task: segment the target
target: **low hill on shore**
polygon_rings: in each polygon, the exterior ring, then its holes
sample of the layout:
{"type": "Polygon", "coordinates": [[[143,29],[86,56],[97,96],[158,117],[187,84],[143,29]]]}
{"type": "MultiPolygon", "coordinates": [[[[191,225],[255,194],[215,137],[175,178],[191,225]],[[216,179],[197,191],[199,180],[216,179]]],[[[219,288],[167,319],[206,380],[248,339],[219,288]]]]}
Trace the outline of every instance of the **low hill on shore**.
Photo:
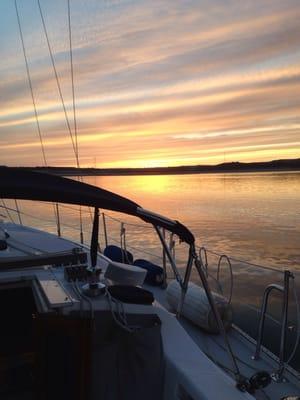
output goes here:
{"type": "Polygon", "coordinates": [[[20,167],[20,168],[60,175],[69,176],[90,176],[129,175],[159,175],[182,174],[213,173],[247,172],[268,171],[285,171],[300,170],[300,158],[296,159],[291,159],[275,160],[267,162],[256,162],[248,163],[236,162],[224,163],[216,165],[202,165],[167,167],[141,168],[86,168],[64,167],[20,167]]]}

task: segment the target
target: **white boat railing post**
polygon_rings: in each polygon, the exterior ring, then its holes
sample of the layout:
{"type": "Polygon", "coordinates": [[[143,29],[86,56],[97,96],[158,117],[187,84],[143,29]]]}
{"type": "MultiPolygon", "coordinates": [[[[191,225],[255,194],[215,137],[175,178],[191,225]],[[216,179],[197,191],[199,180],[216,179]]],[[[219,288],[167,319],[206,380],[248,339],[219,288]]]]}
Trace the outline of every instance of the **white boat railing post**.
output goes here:
{"type": "Polygon", "coordinates": [[[263,299],[261,307],[259,324],[257,337],[256,350],[254,355],[251,359],[257,360],[260,358],[260,354],[263,336],[266,313],[268,302],[269,296],[273,290],[278,291],[283,295],[282,302],[281,327],[280,343],[279,358],[279,366],[277,370],[272,375],[273,380],[277,382],[281,382],[283,378],[283,374],[285,367],[285,353],[286,341],[287,323],[288,311],[289,289],[289,283],[290,279],[294,279],[293,275],[290,271],[286,270],[284,272],[284,282],[283,286],[276,284],[271,284],[266,287],[264,292],[263,299]]]}

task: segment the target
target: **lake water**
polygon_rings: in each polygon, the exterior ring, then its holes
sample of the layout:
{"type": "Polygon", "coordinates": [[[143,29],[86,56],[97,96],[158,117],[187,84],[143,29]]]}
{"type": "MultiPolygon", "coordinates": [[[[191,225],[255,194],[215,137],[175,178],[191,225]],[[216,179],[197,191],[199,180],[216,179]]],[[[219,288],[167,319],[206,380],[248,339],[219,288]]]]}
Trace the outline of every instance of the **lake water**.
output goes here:
{"type": "MultiPolygon", "coordinates": [[[[300,286],[300,172],[261,172],[255,173],[200,174],[186,175],[84,177],[84,181],[127,197],[146,208],[177,220],[186,225],[195,234],[197,246],[203,246],[218,254],[208,253],[208,264],[211,275],[215,275],[219,259],[218,253],[234,257],[231,261],[234,280],[232,302],[235,314],[235,321],[252,336],[256,335],[259,308],[265,286],[270,283],[283,283],[283,272],[270,271],[239,261],[243,260],[282,271],[286,268],[294,272],[298,282],[298,294],[300,286]]],[[[105,211],[109,240],[109,244],[118,244],[120,240],[120,220],[125,221],[127,248],[133,253],[135,258],[145,258],[161,265],[161,249],[156,236],[147,224],[128,216],[105,211]]],[[[18,203],[21,209],[26,215],[22,215],[23,223],[56,232],[56,226],[53,215],[53,206],[49,204],[35,204],[23,201],[18,203]]],[[[270,316],[266,325],[265,343],[273,352],[278,352],[279,342],[278,335],[274,335],[275,331],[279,333],[279,325],[274,319],[280,319],[281,306],[280,295],[273,295],[269,311],[270,316]]],[[[78,208],[74,206],[60,206],[60,215],[63,235],[79,240],[79,233],[74,229],[79,226],[78,208]]],[[[296,334],[296,308],[294,299],[291,293],[290,300],[288,347],[288,354],[292,349],[296,334]]],[[[229,295],[231,283],[228,264],[225,259],[221,266],[220,281],[224,295],[229,295]]],[[[88,242],[91,228],[91,217],[89,209],[82,209],[85,242],[88,242]]],[[[186,246],[175,241],[175,254],[180,268],[184,267],[186,246]]],[[[292,364],[299,369],[299,351],[292,364]]],[[[101,247],[105,247],[103,231],[101,229],[100,242],[101,247]]],[[[192,280],[199,282],[197,274],[193,271],[192,280]]],[[[210,280],[212,287],[217,290],[214,280],[210,280]]],[[[15,207],[14,202],[7,202],[11,207],[15,207]]],[[[17,222],[17,217],[14,213],[13,217],[17,222]]]]}
{"type": "Polygon", "coordinates": [[[203,245],[216,251],[277,268],[283,268],[300,269],[300,173],[296,172],[285,173],[245,173],[189,175],[177,175],[118,177],[88,177],[85,181],[118,193],[133,200],[144,207],[157,212],[186,224],[194,234],[199,245],[203,245]]]}

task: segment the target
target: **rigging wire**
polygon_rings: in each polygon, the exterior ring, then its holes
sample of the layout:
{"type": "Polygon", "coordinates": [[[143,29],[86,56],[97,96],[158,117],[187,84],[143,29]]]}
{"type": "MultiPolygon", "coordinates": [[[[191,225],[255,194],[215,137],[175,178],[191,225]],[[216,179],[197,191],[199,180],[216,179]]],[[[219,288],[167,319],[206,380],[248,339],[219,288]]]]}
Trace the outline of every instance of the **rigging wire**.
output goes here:
{"type": "MultiPolygon", "coordinates": [[[[18,216],[20,224],[22,225],[22,221],[20,215],[18,204],[17,200],[15,198],[15,204],[18,211],[18,216]]],[[[18,22],[19,28],[20,30],[20,20],[17,6],[17,2],[16,2],[17,0],[14,1],[15,5],[18,22]]],[[[23,35],[22,37],[22,42],[23,50],[24,48],[23,35]]],[[[2,201],[5,206],[5,203],[3,199],[2,200],[2,201]]],[[[9,216],[9,213],[8,214],[9,216]]]]}
{"type": "MultiPolygon", "coordinates": [[[[54,73],[58,90],[61,101],[66,122],[69,133],[71,140],[75,156],[76,158],[76,149],[72,132],[69,120],[67,113],[65,104],[59,80],[57,70],[55,64],[54,58],[47,30],[43,13],[40,2],[40,0],[37,0],[37,2],[41,19],[45,36],[49,53],[54,73]]],[[[77,158],[76,161],[77,163],[77,158]]]]}
{"type": "MultiPolygon", "coordinates": [[[[24,211],[20,211],[20,213],[21,215],[29,217],[37,220],[46,222],[51,223],[53,223],[53,221],[49,219],[38,217],[38,216],[23,212],[24,211]]],[[[16,209],[5,206],[1,206],[0,204],[0,208],[3,208],[9,211],[16,212],[18,211],[16,209]]],[[[78,230],[78,228],[76,226],[67,224],[63,224],[63,226],[76,230],[78,230]]],[[[15,222],[10,218],[13,223],[15,222]]]]}
{"type": "MultiPolygon", "coordinates": [[[[126,222],[124,222],[121,220],[106,213],[105,212],[105,217],[107,217],[112,220],[116,222],[123,223],[127,225],[128,226],[139,227],[145,229],[153,230],[153,227],[146,224],[142,225],[143,224],[138,224],[126,222]]],[[[102,214],[104,214],[103,212],[102,214]]]]}
{"type": "Polygon", "coordinates": [[[68,12],[68,23],[69,39],[70,59],[71,82],[72,90],[73,115],[74,127],[75,146],[76,150],[76,157],[78,160],[77,164],[79,165],[79,154],[78,139],[77,130],[76,109],[75,97],[74,78],[73,57],[72,42],[72,38],[71,21],[70,0],[67,0],[68,12]]]}
{"type": "MultiPolygon", "coordinates": [[[[39,119],[34,94],[32,82],[29,66],[28,59],[26,52],[24,37],[18,8],[17,0],[14,1],[14,2],[17,19],[22,48],[25,63],[28,82],[29,87],[33,106],[36,123],[39,138],[40,142],[43,159],[45,166],[47,166],[47,161],[46,157],[45,148],[42,135],[39,119]]],[[[59,219],[59,214],[58,205],[53,205],[53,209],[57,225],[58,227],[59,219]]],[[[19,222],[20,220],[20,216],[19,209],[16,202],[16,207],[18,211],[19,222]]]]}
{"type": "Polygon", "coordinates": [[[17,0],[14,1],[18,25],[23,53],[24,58],[25,62],[28,81],[29,86],[32,100],[37,127],[43,158],[45,166],[47,166],[45,151],[40,125],[37,110],[36,104],[34,96],[33,87],[29,69],[28,59],[26,53],[24,40],[19,13],[17,4],[17,0]]]}
{"type": "Polygon", "coordinates": [[[16,208],[19,221],[20,225],[23,225],[20,213],[20,211],[17,200],[15,198],[14,200],[16,208]]]}
{"type": "MultiPolygon", "coordinates": [[[[72,88],[73,109],[74,129],[74,138],[73,136],[65,104],[59,79],[51,46],[43,12],[41,7],[40,0],[37,0],[40,15],[47,44],[48,49],[54,73],[59,94],[68,130],[71,139],[72,147],[74,152],[77,168],[80,168],[79,158],[78,151],[78,140],[77,129],[76,116],[75,97],[74,82],[73,61],[72,42],[71,25],[70,4],[69,0],[68,0],[67,4],[68,8],[68,29],[69,33],[70,55],[71,82],[72,88]]],[[[80,225],[80,240],[83,244],[83,223],[82,219],[81,206],[79,211],[80,225]]],[[[59,220],[58,214],[56,217],[58,226],[59,220]]]]}
{"type": "MultiPolygon", "coordinates": [[[[68,22],[69,44],[70,63],[71,79],[72,94],[73,114],[74,131],[75,143],[75,156],[76,160],[77,168],[80,168],[79,155],[78,137],[77,126],[76,112],[75,93],[74,79],[73,56],[72,36],[71,21],[71,17],[70,0],[67,0],[68,22]]],[[[79,209],[80,232],[80,240],[82,244],[84,242],[83,235],[82,208],[80,204],[79,209]]],[[[78,180],[82,182],[82,177],[78,176],[78,180]]],[[[91,210],[89,209],[91,219],[92,221],[92,217],[91,210]]]]}
{"type": "MultiPolygon", "coordinates": [[[[1,202],[3,206],[0,206],[2,208],[4,208],[10,221],[13,223],[14,223],[14,221],[10,213],[9,208],[6,204],[3,198],[1,198],[1,202]]],[[[13,211],[15,211],[14,209],[13,211]]]]}
{"type": "MultiPolygon", "coordinates": [[[[273,267],[265,266],[259,264],[248,262],[250,261],[243,260],[233,257],[229,257],[230,260],[238,263],[242,263],[247,265],[260,268],[271,271],[276,272],[282,272],[282,271],[273,267]]],[[[220,253],[216,252],[209,249],[205,248],[207,252],[216,256],[220,257],[223,255],[220,253]]],[[[197,245],[196,247],[198,247],[197,245]]]]}

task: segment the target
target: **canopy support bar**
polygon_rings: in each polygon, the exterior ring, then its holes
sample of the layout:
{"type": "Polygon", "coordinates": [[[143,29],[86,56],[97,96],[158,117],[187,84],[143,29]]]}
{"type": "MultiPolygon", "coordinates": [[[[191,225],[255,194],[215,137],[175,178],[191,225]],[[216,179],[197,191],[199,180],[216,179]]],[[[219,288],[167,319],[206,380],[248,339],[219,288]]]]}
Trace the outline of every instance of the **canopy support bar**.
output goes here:
{"type": "Polygon", "coordinates": [[[179,283],[182,289],[183,286],[183,282],[182,279],[175,262],[173,258],[169,248],[161,231],[159,227],[155,225],[153,225],[158,235],[164,250],[168,259],[170,263],[176,279],[179,283]]]}
{"type": "Polygon", "coordinates": [[[226,345],[227,353],[232,364],[233,370],[235,376],[236,384],[237,388],[242,391],[248,391],[249,387],[249,383],[245,377],[241,375],[238,365],[230,344],[224,325],[219,312],[216,306],[213,296],[203,269],[201,263],[195,250],[195,246],[191,244],[191,249],[193,253],[193,257],[195,261],[195,265],[202,283],[204,289],[209,303],[218,326],[220,334],[221,334],[226,345]]]}
{"type": "Polygon", "coordinates": [[[190,279],[191,272],[194,260],[193,248],[191,245],[189,248],[189,257],[187,262],[187,266],[185,272],[185,274],[182,287],[181,294],[180,302],[179,302],[176,314],[176,318],[180,318],[180,314],[181,315],[184,302],[186,293],[188,288],[188,284],[190,279]]]}

